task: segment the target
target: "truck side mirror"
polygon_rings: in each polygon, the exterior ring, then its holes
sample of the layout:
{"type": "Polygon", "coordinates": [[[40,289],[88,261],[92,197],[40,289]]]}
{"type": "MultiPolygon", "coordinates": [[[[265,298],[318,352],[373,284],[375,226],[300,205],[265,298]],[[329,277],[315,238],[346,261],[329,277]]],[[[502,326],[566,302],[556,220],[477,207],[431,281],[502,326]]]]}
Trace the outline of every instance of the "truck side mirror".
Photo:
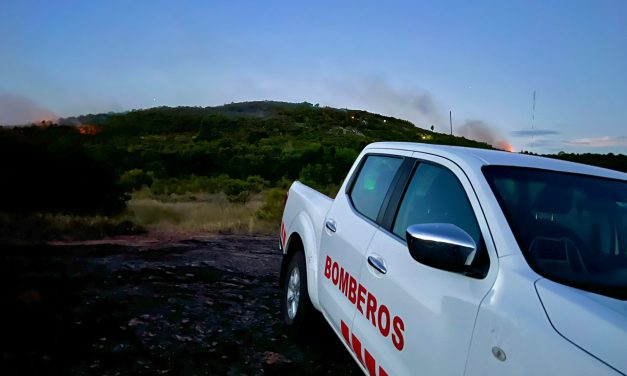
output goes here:
{"type": "Polygon", "coordinates": [[[456,225],[445,223],[432,223],[428,224],[416,224],[408,227],[406,233],[406,237],[408,248],[412,258],[421,263],[432,267],[448,271],[457,272],[462,272],[467,269],[472,263],[475,257],[477,246],[472,237],[467,233],[456,225]]]}

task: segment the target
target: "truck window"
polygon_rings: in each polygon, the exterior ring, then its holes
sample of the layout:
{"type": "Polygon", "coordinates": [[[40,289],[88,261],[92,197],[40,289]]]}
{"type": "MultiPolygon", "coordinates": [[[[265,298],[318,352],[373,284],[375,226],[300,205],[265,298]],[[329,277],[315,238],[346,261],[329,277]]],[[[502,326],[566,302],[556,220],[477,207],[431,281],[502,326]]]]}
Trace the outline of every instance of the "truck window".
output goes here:
{"type": "Polygon", "coordinates": [[[484,166],[482,169],[510,225],[522,252],[529,264],[538,274],[557,282],[627,301],[627,182],[623,181],[556,171],[506,166],[484,166]]]}
{"type": "Polygon", "coordinates": [[[389,189],[394,177],[403,161],[403,158],[374,155],[369,155],[363,163],[350,192],[349,196],[353,205],[358,212],[370,219],[376,221],[379,211],[389,189]]]}
{"type": "Polygon", "coordinates": [[[481,237],[479,227],[470,203],[461,184],[452,172],[444,168],[422,162],[416,170],[405,193],[393,226],[393,232],[404,240],[407,227],[414,224],[437,223],[448,223],[456,225],[468,233],[479,246],[481,237]]]}

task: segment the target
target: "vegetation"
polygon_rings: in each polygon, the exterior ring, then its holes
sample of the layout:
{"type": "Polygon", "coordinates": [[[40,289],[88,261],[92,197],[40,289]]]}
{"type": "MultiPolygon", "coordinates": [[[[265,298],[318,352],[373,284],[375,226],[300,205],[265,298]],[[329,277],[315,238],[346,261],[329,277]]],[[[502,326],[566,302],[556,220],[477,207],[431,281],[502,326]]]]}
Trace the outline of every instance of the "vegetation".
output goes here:
{"type": "Polygon", "coordinates": [[[161,233],[169,232],[173,229],[180,233],[189,233],[193,234],[206,233],[234,232],[243,233],[267,233],[275,230],[275,224],[271,221],[266,220],[255,215],[264,203],[264,194],[254,194],[245,202],[230,202],[225,193],[213,194],[202,194],[191,196],[171,196],[166,200],[150,197],[149,192],[141,191],[134,194],[135,197],[128,202],[128,209],[135,221],[148,231],[161,233]]]}
{"type": "Polygon", "coordinates": [[[569,161],[597,166],[624,172],[627,172],[627,155],[621,154],[616,155],[612,153],[606,154],[593,154],[589,153],[579,154],[574,154],[562,152],[555,155],[551,155],[550,157],[569,161]]]}
{"type": "MultiPolygon", "coordinates": [[[[192,231],[254,231],[277,227],[286,191],[292,181],[298,179],[333,196],[361,149],[368,143],[387,140],[431,143],[490,148],[487,144],[421,129],[407,121],[361,111],[323,107],[306,103],[298,104],[266,101],[231,104],[217,107],[163,107],[113,114],[86,115],[60,121],[66,124],[83,124],[78,126],[51,125],[0,129],[0,157],[4,184],[0,185],[0,210],[5,216],[99,216],[133,222],[132,231],[159,229],[175,226],[192,231]]],[[[614,156],[561,154],[556,157],[627,171],[627,158],[623,155],[614,156]]]]}

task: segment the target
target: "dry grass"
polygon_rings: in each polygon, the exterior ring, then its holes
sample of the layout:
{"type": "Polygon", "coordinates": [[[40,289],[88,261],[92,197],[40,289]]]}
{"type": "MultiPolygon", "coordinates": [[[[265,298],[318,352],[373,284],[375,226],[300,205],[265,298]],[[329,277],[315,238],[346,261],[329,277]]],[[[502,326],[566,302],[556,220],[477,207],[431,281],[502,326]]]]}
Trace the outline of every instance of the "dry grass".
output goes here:
{"type": "Polygon", "coordinates": [[[12,214],[0,213],[0,242],[6,241],[13,242],[35,242],[51,240],[78,240],[95,239],[120,235],[140,234],[146,231],[142,228],[136,225],[130,213],[125,213],[111,217],[99,215],[79,215],[44,213],[12,214]]]}
{"type": "Polygon", "coordinates": [[[152,198],[140,191],[129,201],[127,207],[135,223],[152,232],[159,232],[166,233],[170,232],[199,234],[204,233],[275,233],[278,225],[258,218],[255,214],[263,203],[264,194],[257,194],[253,196],[245,203],[239,203],[229,202],[225,194],[201,194],[190,196],[175,196],[152,198]]]}
{"type": "MultiPolygon", "coordinates": [[[[153,195],[149,190],[145,189],[133,193],[127,204],[127,211],[115,216],[55,214],[48,213],[14,214],[0,213],[0,243],[9,241],[30,242],[54,240],[76,240],[99,239],[125,235],[138,235],[146,232],[180,236],[200,236],[215,233],[260,234],[277,234],[280,218],[262,207],[269,191],[254,194],[244,203],[229,201],[224,193],[214,194],[203,193],[180,195],[153,195]],[[258,216],[258,211],[265,214],[258,216]]],[[[285,193],[281,193],[280,202],[285,193]]],[[[274,203],[274,196],[269,196],[274,203]]]]}

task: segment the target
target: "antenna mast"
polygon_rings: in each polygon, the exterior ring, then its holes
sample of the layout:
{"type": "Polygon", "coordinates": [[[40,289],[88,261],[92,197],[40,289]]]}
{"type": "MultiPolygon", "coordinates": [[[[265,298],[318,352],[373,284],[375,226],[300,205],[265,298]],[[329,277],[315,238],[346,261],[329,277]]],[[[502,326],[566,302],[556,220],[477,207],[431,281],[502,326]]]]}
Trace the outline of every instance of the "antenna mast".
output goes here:
{"type": "Polygon", "coordinates": [[[534,140],[534,131],[533,133],[535,122],[535,118],[536,98],[536,90],[534,90],[533,93],[532,111],[532,115],[531,130],[532,130],[531,137],[531,141],[530,148],[533,148],[534,140]]]}
{"type": "Polygon", "coordinates": [[[453,135],[453,131],[452,114],[452,110],[449,111],[450,128],[450,134],[453,135]]]}

